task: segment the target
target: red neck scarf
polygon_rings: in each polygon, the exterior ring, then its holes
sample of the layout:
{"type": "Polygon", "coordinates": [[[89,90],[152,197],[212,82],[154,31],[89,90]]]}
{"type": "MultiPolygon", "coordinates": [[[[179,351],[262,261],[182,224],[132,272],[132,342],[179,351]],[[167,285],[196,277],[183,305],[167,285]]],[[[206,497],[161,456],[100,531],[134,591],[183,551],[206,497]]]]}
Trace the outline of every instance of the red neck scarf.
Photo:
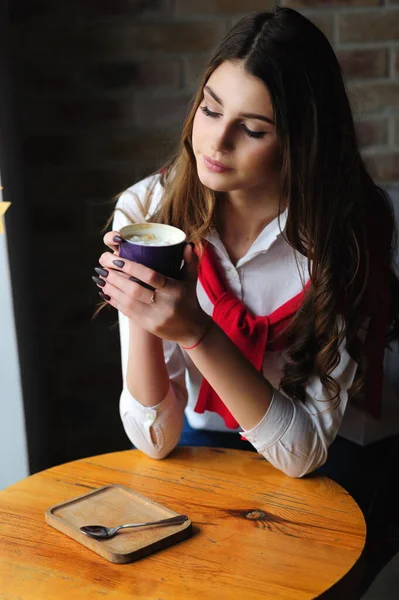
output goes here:
{"type": "MultiPolygon", "coordinates": [[[[229,337],[257,370],[261,371],[265,352],[267,350],[282,351],[285,346],[283,338],[278,336],[289,323],[303,300],[304,294],[310,285],[310,280],[306,285],[304,291],[300,293],[267,316],[253,316],[243,303],[227,290],[223,282],[223,277],[214,252],[210,245],[205,243],[204,252],[199,265],[198,275],[200,282],[214,306],[212,318],[229,337]]],[[[202,413],[206,410],[218,413],[223,418],[228,428],[236,429],[239,425],[220,398],[210,385],[207,380],[203,379],[195,409],[195,412],[202,413]]]]}
{"type": "MultiPolygon", "coordinates": [[[[229,337],[252,364],[261,372],[265,351],[281,351],[287,348],[283,336],[277,339],[279,335],[290,322],[303,301],[306,292],[311,284],[309,279],[304,290],[267,316],[254,316],[226,287],[221,269],[214,251],[205,241],[203,254],[199,266],[198,277],[204,289],[214,306],[212,315],[213,319],[229,337]]],[[[362,306],[362,312],[371,317],[365,342],[366,362],[368,366],[366,373],[364,407],[374,418],[381,418],[381,398],[385,344],[385,336],[388,322],[389,308],[389,290],[388,285],[389,265],[386,260],[381,262],[376,255],[372,253],[370,265],[370,275],[362,306]]],[[[234,429],[240,426],[207,380],[203,379],[195,409],[196,413],[202,413],[206,410],[219,414],[224,420],[228,428],[234,429]]]]}

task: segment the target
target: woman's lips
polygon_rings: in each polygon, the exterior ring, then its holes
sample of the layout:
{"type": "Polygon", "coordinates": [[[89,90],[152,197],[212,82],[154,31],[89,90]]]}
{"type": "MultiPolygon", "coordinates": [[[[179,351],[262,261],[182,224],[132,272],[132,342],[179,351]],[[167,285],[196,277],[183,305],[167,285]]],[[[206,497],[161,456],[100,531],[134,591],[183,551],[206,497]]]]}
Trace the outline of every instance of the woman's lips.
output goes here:
{"type": "Polygon", "coordinates": [[[233,170],[232,169],[228,167],[223,166],[219,163],[215,162],[211,159],[204,155],[204,161],[205,165],[210,171],[220,173],[221,173],[233,170]]]}

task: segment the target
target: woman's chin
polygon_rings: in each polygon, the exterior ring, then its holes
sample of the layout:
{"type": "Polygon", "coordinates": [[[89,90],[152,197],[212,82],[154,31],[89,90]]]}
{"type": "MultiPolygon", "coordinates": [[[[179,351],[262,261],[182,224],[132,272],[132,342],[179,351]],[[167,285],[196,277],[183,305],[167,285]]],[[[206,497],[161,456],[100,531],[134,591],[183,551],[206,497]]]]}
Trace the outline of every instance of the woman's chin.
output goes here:
{"type": "Polygon", "coordinates": [[[230,191],[230,186],[226,186],[226,182],[221,181],[221,175],[217,173],[211,173],[207,171],[205,172],[201,169],[197,169],[198,177],[203,185],[216,192],[225,192],[230,191]]]}

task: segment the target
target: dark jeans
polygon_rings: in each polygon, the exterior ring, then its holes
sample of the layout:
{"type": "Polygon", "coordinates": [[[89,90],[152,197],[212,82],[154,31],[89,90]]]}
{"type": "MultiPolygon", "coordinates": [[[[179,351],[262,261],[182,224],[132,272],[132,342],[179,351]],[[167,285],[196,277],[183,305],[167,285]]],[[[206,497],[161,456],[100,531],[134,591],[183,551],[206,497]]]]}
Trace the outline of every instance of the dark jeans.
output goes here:
{"type": "MultiPolygon", "coordinates": [[[[328,458],[325,464],[314,472],[328,476],[348,491],[358,504],[364,514],[368,528],[365,559],[366,563],[365,573],[361,585],[360,594],[364,593],[382,568],[399,550],[399,494],[396,490],[399,477],[399,436],[394,436],[363,447],[338,436],[330,447],[328,458]]],[[[237,433],[205,431],[192,429],[185,418],[182,434],[179,442],[179,446],[203,446],[231,448],[250,451],[256,451],[250,443],[241,439],[237,433]]]]}

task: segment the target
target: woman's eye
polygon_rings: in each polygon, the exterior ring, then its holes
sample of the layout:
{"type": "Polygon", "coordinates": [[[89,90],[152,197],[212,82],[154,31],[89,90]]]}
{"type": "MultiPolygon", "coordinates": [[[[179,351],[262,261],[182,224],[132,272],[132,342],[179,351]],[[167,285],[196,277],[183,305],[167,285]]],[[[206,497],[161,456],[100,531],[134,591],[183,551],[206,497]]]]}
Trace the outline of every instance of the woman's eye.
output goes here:
{"type": "MultiPolygon", "coordinates": [[[[258,139],[262,138],[267,134],[264,132],[256,132],[249,130],[246,126],[242,124],[241,126],[244,131],[249,137],[258,139]]],[[[200,106],[201,111],[207,116],[212,117],[210,118],[215,118],[219,116],[219,114],[214,112],[210,111],[207,106],[200,106]]]]}
{"type": "Polygon", "coordinates": [[[243,124],[242,127],[247,135],[250,137],[259,139],[264,137],[267,134],[264,132],[255,132],[250,130],[246,127],[243,124]]]}
{"type": "Polygon", "coordinates": [[[204,107],[200,107],[203,113],[208,116],[213,117],[214,117],[218,116],[218,113],[215,113],[210,111],[207,106],[202,106],[204,107]]]}

